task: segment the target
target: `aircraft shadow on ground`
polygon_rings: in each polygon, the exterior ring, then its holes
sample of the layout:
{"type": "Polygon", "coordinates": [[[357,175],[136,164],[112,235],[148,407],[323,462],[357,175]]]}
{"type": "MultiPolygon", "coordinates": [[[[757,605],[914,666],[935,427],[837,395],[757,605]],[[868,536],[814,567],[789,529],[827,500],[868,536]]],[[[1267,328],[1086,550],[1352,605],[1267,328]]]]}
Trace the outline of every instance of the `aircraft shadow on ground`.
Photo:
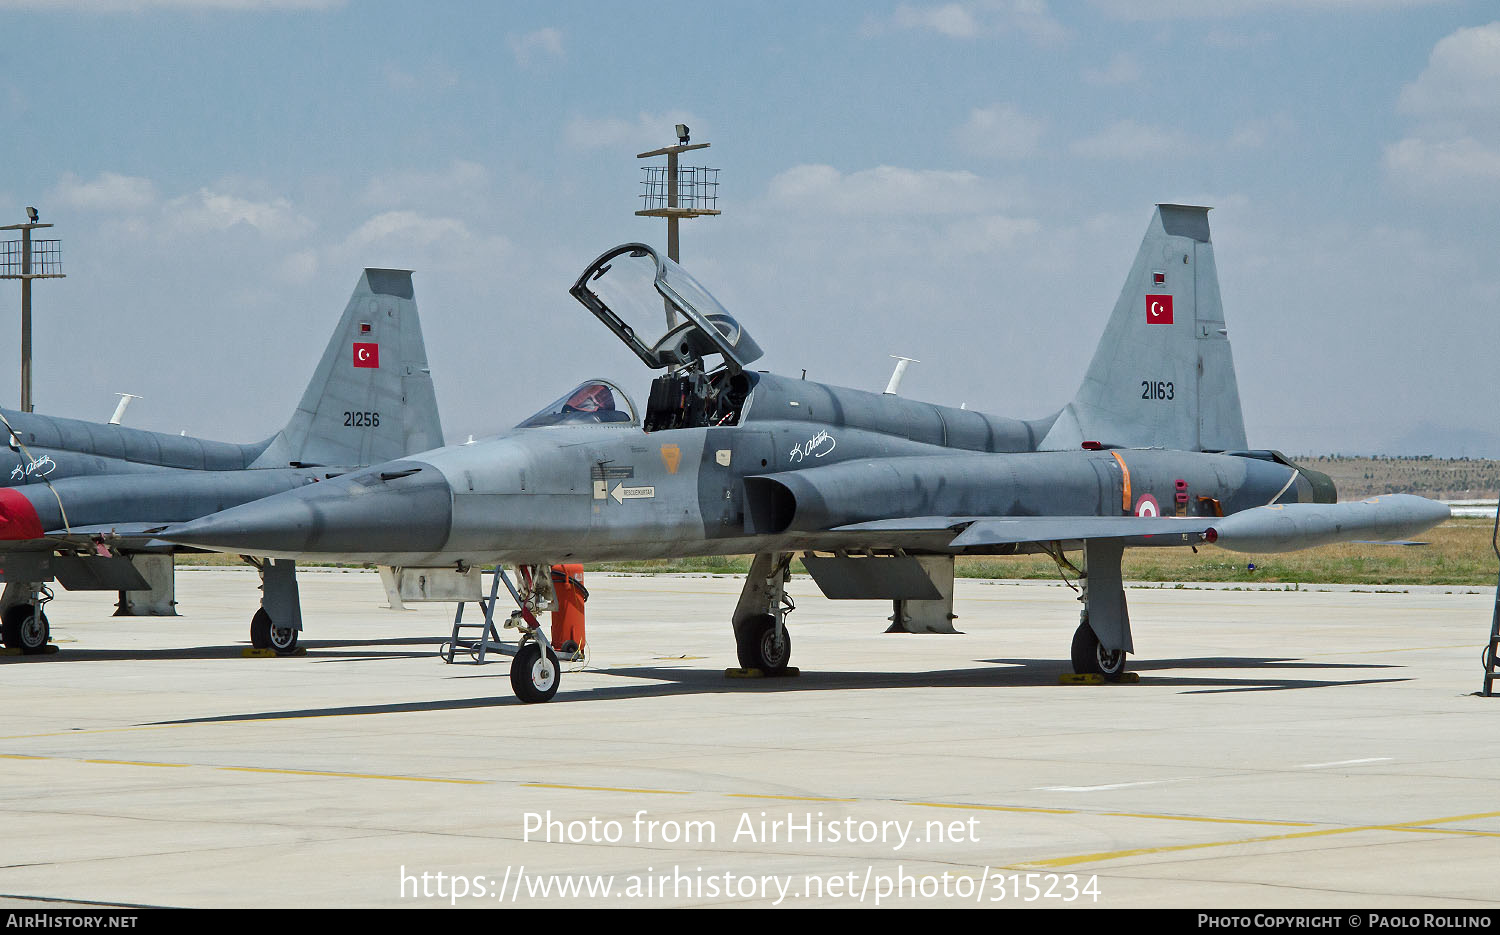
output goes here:
{"type": "MultiPolygon", "coordinates": [[[[553,704],[572,704],[633,698],[693,695],[836,691],[879,689],[1055,687],[1059,691],[1087,691],[1091,686],[1059,685],[1059,677],[1072,671],[1068,663],[1052,659],[991,659],[985,666],[951,670],[901,673],[806,670],[799,676],[783,678],[730,679],[721,668],[692,668],[676,666],[640,666],[589,670],[593,674],[640,680],[631,684],[569,690],[567,672],[553,704]]],[[[1313,689],[1400,682],[1410,678],[1291,678],[1272,676],[1269,670],[1382,670],[1402,668],[1390,664],[1308,663],[1280,657],[1223,657],[1145,662],[1135,668],[1142,672],[1140,686],[1178,687],[1186,694],[1313,689]],[[1150,671],[1184,668],[1234,670],[1265,669],[1268,673],[1245,676],[1153,675],[1150,671]]],[[[162,721],[154,724],[185,724],[462,710],[521,704],[506,687],[503,694],[487,697],[284,710],[162,721]]],[[[493,670],[447,676],[450,678],[509,678],[507,665],[493,670]]],[[[1127,691],[1137,686],[1102,686],[1127,691]]]]}
{"type": "MultiPolygon", "coordinates": [[[[239,659],[250,646],[247,641],[227,645],[154,649],[98,649],[78,648],[71,644],[60,646],[58,652],[44,655],[0,657],[0,665],[30,663],[54,664],[68,662],[200,660],[209,659],[239,659]]],[[[296,657],[321,662],[349,662],[379,659],[416,658],[433,656],[445,639],[440,637],[414,637],[359,640],[308,640],[299,644],[306,654],[296,657]],[[390,647],[390,651],[380,651],[384,647],[390,647]],[[406,649],[400,647],[423,647],[406,649]]]]}

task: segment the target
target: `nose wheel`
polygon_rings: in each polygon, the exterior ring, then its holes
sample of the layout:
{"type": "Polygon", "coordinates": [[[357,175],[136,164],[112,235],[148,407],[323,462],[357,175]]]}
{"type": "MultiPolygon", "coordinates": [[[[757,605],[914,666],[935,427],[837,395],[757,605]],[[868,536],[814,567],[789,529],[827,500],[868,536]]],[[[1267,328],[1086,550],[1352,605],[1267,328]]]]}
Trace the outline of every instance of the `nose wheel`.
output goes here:
{"type": "Polygon", "coordinates": [[[547,644],[532,640],[521,646],[512,659],[510,677],[513,690],[518,699],[527,704],[550,701],[557,692],[560,680],[560,668],[557,656],[547,644]]]}

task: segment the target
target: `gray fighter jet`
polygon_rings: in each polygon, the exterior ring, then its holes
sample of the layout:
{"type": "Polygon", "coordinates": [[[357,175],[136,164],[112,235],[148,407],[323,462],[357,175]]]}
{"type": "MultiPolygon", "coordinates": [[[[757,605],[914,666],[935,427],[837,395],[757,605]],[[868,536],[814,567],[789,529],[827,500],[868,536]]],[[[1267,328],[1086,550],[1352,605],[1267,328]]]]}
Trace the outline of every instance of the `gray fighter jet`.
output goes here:
{"type": "Polygon", "coordinates": [[[784,585],[796,555],[828,598],[891,600],[893,630],[952,632],[954,556],[1047,552],[1080,582],[1084,607],[1070,650],[1075,670],[1118,679],[1135,649],[1120,575],[1123,548],[1206,544],[1249,551],[1297,549],[1332,541],[1410,536],[1448,516],[1446,506],[1409,495],[1338,504],[1331,480],[1272,451],[1247,448],[1205,208],[1161,204],[1154,216],[1077,396],[1059,412],[1044,419],[1020,420],[752,371],[761,351],[741,324],[681,267],[642,243],[618,246],[592,262],[571,293],[658,375],[641,412],[613,382],[588,380],[505,435],[384,464],[165,530],[161,538],[222,551],[379,564],[434,588],[449,578],[448,593],[478,595],[478,568],[499,564],[521,565],[522,637],[512,664],[511,681],[523,701],[549,700],[558,688],[558,662],[529,613],[548,564],[751,552],[755,557],[732,619],[740,664],[772,674],[791,662],[784,585]]]}
{"type": "MultiPolygon", "coordinates": [[[[443,441],[409,270],[365,269],[299,404],[284,428],[260,443],[236,444],[0,409],[0,430],[6,433],[8,448],[0,451],[0,611],[0,631],[7,646],[32,654],[45,650],[50,628],[43,606],[53,596],[46,583],[56,580],[71,590],[119,590],[121,614],[175,614],[173,553],[182,547],[155,538],[152,530],[282,492],[326,481],[347,471],[441,446],[443,441]]],[[[252,643],[288,652],[295,648],[301,618],[292,562],[258,562],[265,598],[251,625],[252,643]]]]}

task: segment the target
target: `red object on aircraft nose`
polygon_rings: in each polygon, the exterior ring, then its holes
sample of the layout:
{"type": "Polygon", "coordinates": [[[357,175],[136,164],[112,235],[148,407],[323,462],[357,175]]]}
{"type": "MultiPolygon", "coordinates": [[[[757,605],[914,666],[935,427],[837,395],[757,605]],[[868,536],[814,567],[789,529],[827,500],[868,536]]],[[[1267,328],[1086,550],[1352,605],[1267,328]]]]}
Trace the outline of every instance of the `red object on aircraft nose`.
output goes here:
{"type": "Polygon", "coordinates": [[[0,539],[9,540],[20,540],[40,538],[44,533],[36,510],[27,498],[14,489],[0,487],[0,539]]]}

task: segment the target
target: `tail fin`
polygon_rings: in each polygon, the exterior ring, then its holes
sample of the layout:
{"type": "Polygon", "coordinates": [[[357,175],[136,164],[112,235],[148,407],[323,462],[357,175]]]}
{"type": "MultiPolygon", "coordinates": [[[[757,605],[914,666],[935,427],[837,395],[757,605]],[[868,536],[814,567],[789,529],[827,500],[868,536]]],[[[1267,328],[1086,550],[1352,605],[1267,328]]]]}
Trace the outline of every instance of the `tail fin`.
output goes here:
{"type": "Polygon", "coordinates": [[[1164,204],[1157,207],[1128,278],[1077,394],[1062,412],[1040,446],[1044,449],[1076,449],[1085,439],[1126,447],[1158,447],[1203,451],[1242,449],[1247,446],[1231,351],[1225,327],[1207,216],[1208,208],[1164,204]]]}
{"type": "Polygon", "coordinates": [[[362,467],[442,446],[444,442],[409,270],[366,269],[358,282],[343,315],[291,420],[275,437],[251,467],[272,467],[295,463],[362,467]]]}

